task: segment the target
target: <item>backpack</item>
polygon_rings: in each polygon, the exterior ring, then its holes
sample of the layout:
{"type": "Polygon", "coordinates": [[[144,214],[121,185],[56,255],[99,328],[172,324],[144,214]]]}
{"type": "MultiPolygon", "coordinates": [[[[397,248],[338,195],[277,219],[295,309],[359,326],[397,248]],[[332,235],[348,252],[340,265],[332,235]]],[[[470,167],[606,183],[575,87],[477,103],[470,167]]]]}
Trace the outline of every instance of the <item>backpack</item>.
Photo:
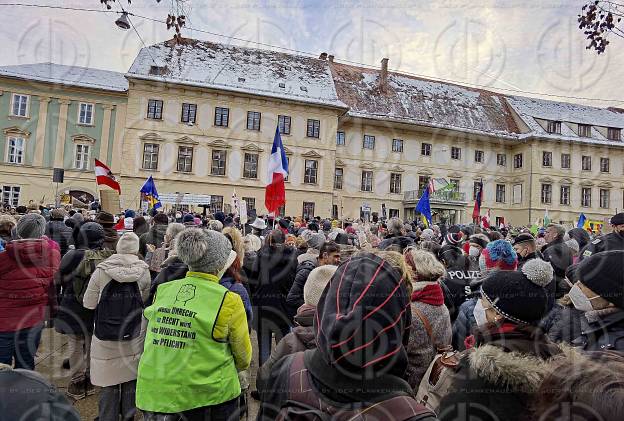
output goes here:
{"type": "Polygon", "coordinates": [[[149,270],[155,272],[159,272],[162,270],[161,266],[167,256],[168,249],[163,244],[152,252],[148,262],[149,266],[149,270]]]}
{"type": "Polygon", "coordinates": [[[435,414],[427,408],[416,401],[412,396],[404,394],[398,394],[385,400],[354,408],[339,408],[319,398],[304,362],[304,352],[300,352],[293,355],[290,370],[291,376],[296,373],[297,382],[289,382],[288,399],[282,406],[276,417],[276,421],[345,421],[350,420],[367,421],[387,419],[398,421],[413,419],[428,419],[435,418],[435,414]]]}
{"type": "Polygon", "coordinates": [[[128,341],[136,338],[140,335],[143,309],[143,303],[137,282],[121,282],[111,279],[102,291],[99,301],[94,314],[94,334],[98,339],[106,341],[128,341]]]}
{"type": "Polygon", "coordinates": [[[455,373],[460,369],[461,360],[471,351],[469,350],[461,352],[455,351],[449,351],[438,353],[428,368],[423,377],[419,386],[415,397],[420,404],[437,413],[439,410],[442,399],[448,394],[452,387],[455,373]]]}
{"type": "Polygon", "coordinates": [[[97,265],[115,253],[115,251],[105,249],[93,250],[89,249],[86,250],[83,258],[78,265],[73,275],[72,284],[74,295],[77,301],[83,306],[83,299],[91,276],[95,270],[97,265]]]}

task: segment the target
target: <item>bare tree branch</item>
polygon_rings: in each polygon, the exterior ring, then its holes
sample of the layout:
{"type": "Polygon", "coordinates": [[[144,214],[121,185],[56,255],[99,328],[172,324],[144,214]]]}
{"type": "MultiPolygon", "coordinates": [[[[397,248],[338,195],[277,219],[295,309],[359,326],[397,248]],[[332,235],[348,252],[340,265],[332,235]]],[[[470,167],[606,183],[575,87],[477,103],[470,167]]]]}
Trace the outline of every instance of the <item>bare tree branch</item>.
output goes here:
{"type": "Polygon", "coordinates": [[[609,0],[594,0],[583,5],[581,9],[581,14],[578,15],[579,28],[590,42],[585,48],[594,50],[599,54],[603,53],[609,44],[608,35],[613,34],[619,37],[623,37],[624,33],[619,26],[624,15],[624,2],[609,0]]]}

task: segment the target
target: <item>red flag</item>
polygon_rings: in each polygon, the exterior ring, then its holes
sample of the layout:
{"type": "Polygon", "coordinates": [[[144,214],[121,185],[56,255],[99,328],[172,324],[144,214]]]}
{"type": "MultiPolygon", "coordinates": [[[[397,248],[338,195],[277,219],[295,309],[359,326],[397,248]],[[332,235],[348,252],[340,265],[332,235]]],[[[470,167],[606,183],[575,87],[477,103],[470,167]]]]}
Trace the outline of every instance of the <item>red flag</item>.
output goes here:
{"type": "Polygon", "coordinates": [[[285,178],[288,174],[288,161],[286,157],[278,127],[276,131],[268,165],[268,184],[265,193],[265,205],[269,213],[277,214],[279,207],[285,204],[285,178]]]}
{"type": "Polygon", "coordinates": [[[486,215],[485,215],[481,218],[482,222],[482,226],[485,228],[490,228],[490,209],[488,209],[488,211],[486,215]]]}
{"type": "Polygon", "coordinates": [[[482,179],[477,185],[477,189],[476,194],[475,203],[472,215],[473,220],[479,221],[480,217],[480,210],[482,201],[483,193],[483,184],[482,179]]]}
{"type": "Polygon", "coordinates": [[[95,166],[96,182],[97,186],[104,185],[108,186],[117,191],[121,194],[120,184],[116,180],[109,167],[108,167],[97,159],[95,159],[95,166]]]}

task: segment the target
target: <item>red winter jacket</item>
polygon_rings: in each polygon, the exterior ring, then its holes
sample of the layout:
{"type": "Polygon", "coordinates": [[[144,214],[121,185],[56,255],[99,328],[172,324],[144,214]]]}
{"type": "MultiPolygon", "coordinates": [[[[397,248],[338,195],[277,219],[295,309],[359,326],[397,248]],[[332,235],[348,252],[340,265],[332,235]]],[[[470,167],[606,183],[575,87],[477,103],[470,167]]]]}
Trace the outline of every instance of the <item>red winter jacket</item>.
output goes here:
{"type": "Polygon", "coordinates": [[[0,253],[0,332],[10,332],[31,327],[44,321],[49,301],[54,301],[54,289],[53,278],[60,265],[60,253],[58,247],[52,247],[47,238],[35,239],[15,240],[8,244],[5,252],[0,253]]]}

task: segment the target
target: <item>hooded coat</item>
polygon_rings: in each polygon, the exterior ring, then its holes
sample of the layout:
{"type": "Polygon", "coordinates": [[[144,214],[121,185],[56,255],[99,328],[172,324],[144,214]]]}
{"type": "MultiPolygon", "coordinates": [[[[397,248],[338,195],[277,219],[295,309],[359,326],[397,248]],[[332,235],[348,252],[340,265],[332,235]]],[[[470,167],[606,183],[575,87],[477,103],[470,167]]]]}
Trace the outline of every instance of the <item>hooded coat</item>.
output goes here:
{"type": "Polygon", "coordinates": [[[113,227],[109,226],[103,226],[105,235],[104,239],[103,248],[115,251],[116,249],[117,243],[119,239],[119,235],[117,231],[113,227]]]}
{"type": "Polygon", "coordinates": [[[544,260],[550,262],[554,270],[554,279],[556,282],[556,290],[555,297],[560,298],[569,291],[570,287],[566,284],[565,277],[566,271],[573,263],[573,252],[565,243],[561,237],[544,246],[541,250],[544,257],[544,260]]]}
{"type": "Polygon", "coordinates": [[[14,240],[6,245],[6,250],[0,254],[0,332],[10,332],[35,326],[43,322],[45,318],[47,306],[55,304],[53,278],[59,266],[60,258],[59,250],[50,246],[46,238],[34,239],[14,240]]]}
{"type": "Polygon", "coordinates": [[[45,235],[49,238],[54,241],[59,245],[61,252],[61,257],[65,255],[69,249],[69,246],[73,244],[72,232],[72,228],[68,227],[63,221],[57,220],[52,220],[47,223],[45,231],[45,235]]]}
{"type": "MultiPolygon", "coordinates": [[[[120,384],[136,379],[139,360],[142,353],[146,326],[146,321],[142,318],[141,333],[137,338],[127,341],[103,341],[93,335],[91,343],[91,358],[90,371],[92,384],[103,387],[120,384]]],[[[94,310],[98,304],[102,293],[107,284],[113,279],[121,283],[132,282],[137,282],[142,299],[146,301],[149,294],[151,280],[147,264],[139,259],[137,255],[125,254],[115,254],[98,265],[92,275],[83,299],[84,306],[89,309],[94,310]]]]}
{"type": "Polygon", "coordinates": [[[152,245],[157,248],[161,246],[164,241],[164,237],[168,226],[165,224],[156,224],[151,227],[149,231],[145,233],[140,236],[139,251],[140,255],[146,256],[147,250],[147,244],[152,245]]]}

